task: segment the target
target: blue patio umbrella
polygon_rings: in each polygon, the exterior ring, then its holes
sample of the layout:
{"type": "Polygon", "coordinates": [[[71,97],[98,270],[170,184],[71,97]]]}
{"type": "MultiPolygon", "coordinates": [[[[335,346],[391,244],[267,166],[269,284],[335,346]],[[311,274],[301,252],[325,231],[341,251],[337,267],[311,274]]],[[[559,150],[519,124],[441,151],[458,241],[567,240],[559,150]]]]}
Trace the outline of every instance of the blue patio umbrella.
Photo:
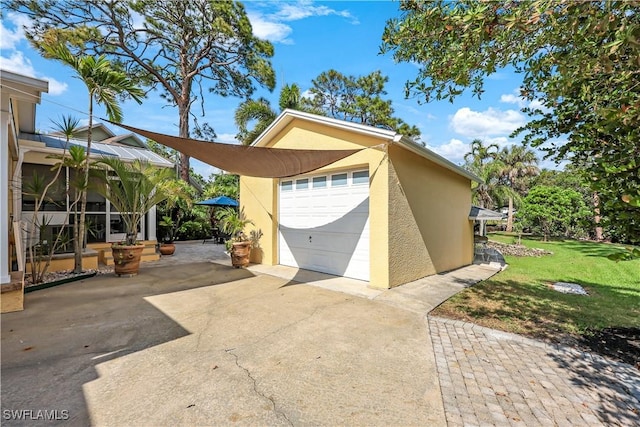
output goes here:
{"type": "Polygon", "coordinates": [[[196,203],[196,205],[219,206],[238,207],[238,202],[234,199],[227,196],[220,196],[213,198],[202,201],[196,203]]]}
{"type": "MultiPolygon", "coordinates": [[[[213,235],[212,235],[214,242],[219,243],[223,243],[225,239],[229,237],[223,234],[216,225],[213,213],[216,207],[232,207],[236,208],[240,205],[236,200],[227,196],[220,196],[213,198],[202,201],[196,203],[196,205],[201,205],[210,206],[213,208],[211,214],[212,227],[213,235]]],[[[203,245],[207,241],[206,237],[203,241],[203,245]]]]}

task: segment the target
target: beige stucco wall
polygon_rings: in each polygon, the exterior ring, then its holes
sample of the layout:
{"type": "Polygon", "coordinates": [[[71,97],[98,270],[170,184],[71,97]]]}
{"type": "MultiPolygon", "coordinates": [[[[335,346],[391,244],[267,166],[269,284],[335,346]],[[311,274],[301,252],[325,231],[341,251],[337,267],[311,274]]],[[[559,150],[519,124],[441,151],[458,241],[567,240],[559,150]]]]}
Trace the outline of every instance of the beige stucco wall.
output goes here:
{"type": "Polygon", "coordinates": [[[393,145],[390,149],[390,156],[392,165],[389,177],[390,185],[390,198],[389,205],[394,207],[389,218],[390,262],[390,281],[391,287],[429,275],[454,269],[471,263],[473,256],[473,230],[472,223],[468,218],[471,205],[470,180],[442,167],[427,159],[393,145]]]}
{"type": "MultiPolygon", "coordinates": [[[[389,276],[388,267],[388,242],[386,237],[388,232],[387,210],[388,188],[386,155],[384,149],[371,148],[357,153],[326,167],[313,172],[313,174],[331,171],[368,167],[370,176],[370,216],[369,220],[370,234],[370,287],[387,288],[389,276]]],[[[261,242],[262,256],[262,263],[270,265],[278,264],[278,179],[240,177],[240,204],[248,218],[253,219],[254,227],[263,231],[261,242]]],[[[299,120],[294,120],[275,138],[271,140],[268,146],[280,148],[317,149],[349,149],[378,146],[382,141],[349,132],[299,120]]],[[[252,256],[252,262],[258,261],[252,256]]]]}
{"type": "Polygon", "coordinates": [[[278,263],[277,256],[277,234],[278,226],[276,212],[277,189],[278,181],[273,179],[258,178],[250,177],[241,177],[240,182],[240,201],[241,207],[246,217],[253,221],[253,225],[248,226],[246,233],[253,229],[262,231],[262,236],[259,242],[260,247],[252,249],[250,261],[256,263],[262,263],[268,265],[274,265],[278,263]]]}
{"type": "MultiPolygon", "coordinates": [[[[369,222],[370,232],[370,286],[376,288],[390,288],[425,276],[471,263],[473,252],[471,223],[467,220],[471,202],[470,181],[396,145],[389,147],[390,161],[385,147],[376,147],[384,141],[350,132],[296,119],[267,144],[278,148],[304,148],[343,149],[374,147],[355,154],[312,173],[368,167],[370,176],[369,222]]],[[[248,218],[253,220],[255,229],[262,229],[261,249],[262,263],[270,265],[278,264],[278,179],[240,177],[240,204],[248,218]]],[[[252,262],[261,262],[254,254],[252,262]]]]}

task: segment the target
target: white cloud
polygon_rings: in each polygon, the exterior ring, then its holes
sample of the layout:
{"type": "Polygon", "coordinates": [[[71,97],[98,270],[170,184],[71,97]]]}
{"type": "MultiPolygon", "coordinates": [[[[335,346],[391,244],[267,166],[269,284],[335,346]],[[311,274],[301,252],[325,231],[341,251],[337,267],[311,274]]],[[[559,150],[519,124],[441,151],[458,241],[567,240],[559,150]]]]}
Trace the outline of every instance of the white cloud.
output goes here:
{"type": "Polygon", "coordinates": [[[236,134],[227,133],[223,133],[221,134],[217,134],[216,142],[226,143],[231,144],[236,144],[236,145],[240,143],[236,138],[236,134]]]}
{"type": "Polygon", "coordinates": [[[526,100],[523,98],[514,94],[503,94],[500,98],[500,102],[513,104],[517,104],[520,108],[524,108],[527,104],[526,100]]]}
{"type": "Polygon", "coordinates": [[[0,67],[6,70],[30,77],[35,77],[36,75],[35,71],[29,59],[25,57],[23,53],[19,51],[12,51],[9,57],[0,56],[0,67]]]}
{"type": "Polygon", "coordinates": [[[48,93],[53,96],[60,95],[67,91],[68,85],[67,83],[57,81],[56,79],[49,77],[41,77],[49,81],[49,91],[48,93]]]}
{"type": "Polygon", "coordinates": [[[14,51],[8,58],[4,57],[0,57],[0,68],[26,76],[46,80],[49,82],[49,89],[48,93],[53,96],[59,95],[65,92],[68,87],[67,83],[61,82],[51,77],[40,75],[38,75],[29,59],[25,57],[23,53],[19,51],[14,51]]]}
{"type": "Polygon", "coordinates": [[[68,87],[67,83],[61,82],[51,77],[40,75],[35,70],[30,60],[24,56],[24,54],[20,51],[13,51],[9,57],[0,57],[0,68],[26,76],[46,80],[49,82],[49,94],[54,96],[64,93],[68,87]]]}
{"type": "Polygon", "coordinates": [[[25,39],[23,27],[30,24],[29,20],[26,16],[12,12],[5,14],[6,18],[0,24],[0,49],[4,50],[8,49],[11,50],[15,49],[17,44],[22,40],[25,39]],[[13,31],[5,26],[5,22],[11,22],[14,27],[13,31]]]}
{"type": "Polygon", "coordinates": [[[517,89],[510,94],[503,94],[500,98],[500,102],[505,103],[514,104],[518,105],[519,108],[523,108],[527,107],[533,109],[539,109],[544,112],[549,112],[550,110],[543,105],[542,101],[538,99],[531,101],[528,100],[519,95],[519,90],[517,89]]]}
{"type": "Polygon", "coordinates": [[[469,152],[470,148],[469,144],[462,141],[454,138],[449,141],[448,143],[437,146],[427,145],[427,148],[439,154],[454,163],[459,164],[463,164],[465,154],[469,152]]]}
{"type": "Polygon", "coordinates": [[[351,20],[353,24],[357,24],[360,22],[356,18],[351,15],[349,11],[345,10],[339,11],[324,5],[320,6],[315,6],[310,2],[299,2],[301,3],[289,4],[283,4],[279,11],[272,15],[279,20],[288,21],[292,21],[299,20],[314,16],[325,16],[334,15],[343,17],[351,20]]]}
{"type": "Polygon", "coordinates": [[[534,100],[529,103],[529,108],[534,109],[539,109],[544,112],[548,112],[551,111],[550,109],[544,106],[541,100],[534,100]]]}
{"type": "Polygon", "coordinates": [[[565,167],[571,163],[568,161],[561,161],[557,163],[553,160],[548,159],[544,160],[542,158],[542,154],[538,157],[541,159],[539,164],[538,165],[539,169],[560,170],[564,170],[565,167]]]}
{"type": "Polygon", "coordinates": [[[252,25],[254,35],[259,38],[267,40],[276,43],[292,44],[292,41],[287,37],[292,33],[292,29],[288,25],[278,22],[266,20],[263,16],[254,14],[248,14],[252,25]]]}
{"type": "Polygon", "coordinates": [[[525,117],[517,111],[513,110],[508,110],[504,111],[495,109],[491,107],[483,112],[474,111],[467,107],[463,107],[457,111],[450,120],[450,127],[458,134],[473,138],[485,138],[492,135],[502,135],[509,134],[514,130],[521,126],[525,123],[525,117]]]}
{"type": "Polygon", "coordinates": [[[285,22],[297,21],[312,17],[320,16],[320,17],[333,15],[342,17],[350,20],[352,24],[359,24],[358,19],[352,15],[348,10],[339,10],[333,9],[325,5],[315,6],[311,1],[302,1],[294,4],[290,3],[268,3],[268,5],[278,7],[277,11],[268,14],[255,11],[249,11],[247,12],[253,28],[253,32],[257,37],[268,40],[275,43],[293,44],[293,40],[289,37],[293,31],[291,27],[285,22]]]}

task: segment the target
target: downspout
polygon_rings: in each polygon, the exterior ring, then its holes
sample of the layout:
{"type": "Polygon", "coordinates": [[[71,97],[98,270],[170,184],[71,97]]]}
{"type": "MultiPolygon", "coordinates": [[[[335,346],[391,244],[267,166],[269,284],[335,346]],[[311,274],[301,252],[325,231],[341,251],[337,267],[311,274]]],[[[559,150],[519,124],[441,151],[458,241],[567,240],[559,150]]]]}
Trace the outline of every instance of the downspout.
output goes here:
{"type": "Polygon", "coordinates": [[[32,150],[20,148],[18,152],[18,158],[14,172],[12,180],[14,186],[13,197],[13,205],[14,221],[21,221],[22,217],[22,166],[24,161],[24,157],[26,152],[32,150]]]}

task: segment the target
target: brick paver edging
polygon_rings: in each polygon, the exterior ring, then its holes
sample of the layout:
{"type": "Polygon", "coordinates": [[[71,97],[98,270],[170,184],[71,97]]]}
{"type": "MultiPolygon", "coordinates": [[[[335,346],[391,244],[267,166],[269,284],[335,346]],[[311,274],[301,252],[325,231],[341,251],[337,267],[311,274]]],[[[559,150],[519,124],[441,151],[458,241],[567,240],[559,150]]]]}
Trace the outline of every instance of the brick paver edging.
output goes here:
{"type": "Polygon", "coordinates": [[[640,412],[640,373],[634,367],[568,346],[547,343],[457,320],[428,316],[430,333],[432,339],[448,426],[479,425],[636,425],[640,412]]]}

